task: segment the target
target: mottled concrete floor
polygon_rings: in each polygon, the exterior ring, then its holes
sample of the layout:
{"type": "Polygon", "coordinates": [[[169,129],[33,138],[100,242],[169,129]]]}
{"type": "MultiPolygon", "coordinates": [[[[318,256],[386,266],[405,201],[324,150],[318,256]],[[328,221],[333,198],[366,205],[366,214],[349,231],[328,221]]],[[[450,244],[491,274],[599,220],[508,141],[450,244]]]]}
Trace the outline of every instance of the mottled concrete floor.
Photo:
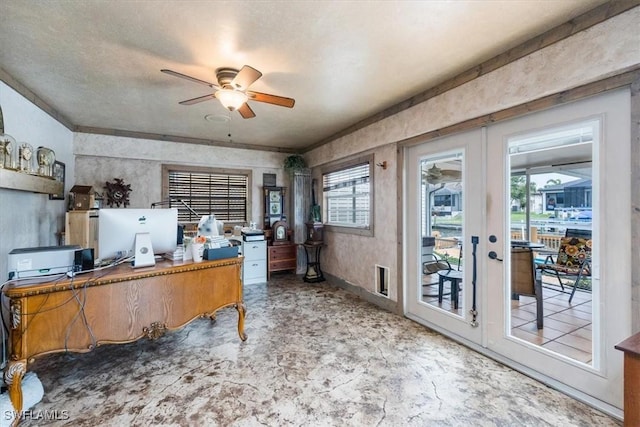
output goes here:
{"type": "Polygon", "coordinates": [[[245,288],[247,342],[242,342],[237,335],[237,312],[234,308],[221,309],[215,322],[200,319],[155,341],[144,340],[125,345],[106,345],[86,354],[56,354],[38,359],[31,367],[44,384],[45,397],[32,411],[36,415],[56,412],[69,419],[56,421],[25,418],[22,425],[128,426],[551,426],[621,425],[616,420],[445,338],[405,318],[383,311],[353,295],[324,283],[308,285],[294,275],[274,275],[270,284],[252,285],[245,288]]]}

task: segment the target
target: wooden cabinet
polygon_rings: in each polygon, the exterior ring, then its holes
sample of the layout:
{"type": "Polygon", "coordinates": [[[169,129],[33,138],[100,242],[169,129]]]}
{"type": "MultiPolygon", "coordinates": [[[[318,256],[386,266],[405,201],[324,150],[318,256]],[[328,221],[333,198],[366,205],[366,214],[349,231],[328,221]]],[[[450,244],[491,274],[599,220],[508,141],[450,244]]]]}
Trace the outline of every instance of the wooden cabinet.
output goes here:
{"type": "Polygon", "coordinates": [[[243,271],[242,277],[243,279],[243,284],[247,284],[262,283],[267,281],[267,256],[266,254],[267,242],[263,240],[263,241],[242,241],[242,255],[244,256],[243,271]]]}
{"type": "Polygon", "coordinates": [[[297,269],[297,245],[293,244],[286,245],[274,245],[268,247],[268,274],[267,279],[270,279],[271,272],[280,271],[284,271],[291,270],[295,273],[297,269]]]}
{"type": "Polygon", "coordinates": [[[70,211],[66,213],[65,236],[65,244],[70,245],[78,245],[84,248],[94,248],[94,258],[99,258],[98,247],[98,220],[99,210],[79,210],[77,211],[70,211]]]}

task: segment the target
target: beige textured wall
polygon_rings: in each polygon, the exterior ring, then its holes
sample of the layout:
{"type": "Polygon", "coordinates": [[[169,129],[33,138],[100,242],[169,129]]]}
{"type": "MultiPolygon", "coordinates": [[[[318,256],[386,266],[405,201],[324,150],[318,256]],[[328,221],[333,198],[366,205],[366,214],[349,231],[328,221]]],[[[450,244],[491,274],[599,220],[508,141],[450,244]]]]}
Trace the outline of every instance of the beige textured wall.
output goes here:
{"type": "MultiPolygon", "coordinates": [[[[530,55],[434,98],[315,149],[306,154],[309,165],[314,167],[365,151],[372,151],[391,162],[390,176],[395,176],[396,154],[386,145],[437,129],[530,101],[551,94],[598,80],[640,63],[640,32],[629,29],[640,27],[640,8],[638,7],[530,55]]],[[[395,270],[400,265],[395,246],[389,244],[388,234],[396,235],[398,230],[394,229],[398,213],[398,205],[395,201],[397,182],[394,178],[376,183],[376,223],[383,220],[386,228],[382,237],[377,229],[375,238],[328,233],[328,247],[323,262],[323,270],[354,285],[373,291],[372,273],[375,263],[391,264],[395,270]],[[383,204],[379,199],[381,193],[387,202],[383,204]],[[386,199],[392,194],[394,200],[386,199]]],[[[396,300],[398,292],[392,291],[390,297],[396,300]]],[[[391,270],[391,277],[395,277],[397,271],[391,270]]]]}
{"type": "MultiPolygon", "coordinates": [[[[371,237],[324,231],[325,246],[322,251],[321,265],[323,270],[353,285],[361,287],[372,293],[376,292],[375,273],[375,264],[389,268],[390,283],[388,284],[390,300],[396,301],[398,288],[395,275],[398,267],[396,222],[397,214],[396,208],[398,195],[396,189],[397,172],[396,151],[396,144],[388,144],[373,150],[375,163],[387,161],[387,170],[374,166],[374,238],[371,237]]],[[[322,177],[317,169],[313,176],[322,184],[322,177]]],[[[322,203],[321,194],[318,199],[322,203]]]]}
{"type": "Polygon", "coordinates": [[[133,188],[130,197],[130,208],[148,208],[152,203],[162,200],[161,189],[161,174],[162,164],[175,164],[233,169],[249,169],[253,170],[252,185],[252,214],[249,219],[262,223],[262,213],[263,205],[261,187],[264,173],[276,173],[278,185],[288,186],[282,167],[286,154],[272,152],[218,147],[93,134],[75,133],[73,148],[75,156],[75,184],[84,185],[93,185],[97,192],[102,192],[106,181],[111,181],[115,178],[121,178],[133,188]]]}

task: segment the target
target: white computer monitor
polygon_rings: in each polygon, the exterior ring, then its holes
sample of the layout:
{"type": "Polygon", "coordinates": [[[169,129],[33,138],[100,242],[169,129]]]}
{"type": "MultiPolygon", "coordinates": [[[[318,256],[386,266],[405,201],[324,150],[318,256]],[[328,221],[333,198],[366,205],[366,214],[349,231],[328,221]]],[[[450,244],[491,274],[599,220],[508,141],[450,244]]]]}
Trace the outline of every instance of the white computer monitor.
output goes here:
{"type": "Polygon", "coordinates": [[[100,258],[104,260],[129,256],[134,256],[133,267],[139,267],[155,265],[154,255],[161,255],[175,251],[177,244],[177,209],[173,208],[167,209],[99,209],[99,238],[98,242],[100,258]]]}

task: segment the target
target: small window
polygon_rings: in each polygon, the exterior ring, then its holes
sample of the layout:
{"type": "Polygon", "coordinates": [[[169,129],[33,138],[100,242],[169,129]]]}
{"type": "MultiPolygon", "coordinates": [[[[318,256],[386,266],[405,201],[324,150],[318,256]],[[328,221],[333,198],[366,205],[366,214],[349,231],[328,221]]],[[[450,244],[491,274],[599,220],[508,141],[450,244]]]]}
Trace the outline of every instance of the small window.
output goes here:
{"type": "Polygon", "coordinates": [[[343,231],[349,229],[362,230],[372,230],[372,179],[371,166],[373,162],[373,156],[367,156],[323,170],[323,193],[325,217],[325,224],[334,227],[338,227],[343,231]]]}
{"type": "Polygon", "coordinates": [[[221,170],[210,168],[195,168],[184,166],[171,165],[165,166],[163,175],[165,182],[165,187],[169,191],[163,196],[169,199],[171,206],[178,209],[178,222],[196,222],[204,215],[214,214],[217,220],[228,222],[246,222],[250,208],[249,202],[250,176],[250,171],[239,171],[221,170]]]}
{"type": "Polygon", "coordinates": [[[452,198],[451,195],[436,195],[438,194],[434,195],[434,206],[452,206],[452,201],[451,203],[452,198]]]}

